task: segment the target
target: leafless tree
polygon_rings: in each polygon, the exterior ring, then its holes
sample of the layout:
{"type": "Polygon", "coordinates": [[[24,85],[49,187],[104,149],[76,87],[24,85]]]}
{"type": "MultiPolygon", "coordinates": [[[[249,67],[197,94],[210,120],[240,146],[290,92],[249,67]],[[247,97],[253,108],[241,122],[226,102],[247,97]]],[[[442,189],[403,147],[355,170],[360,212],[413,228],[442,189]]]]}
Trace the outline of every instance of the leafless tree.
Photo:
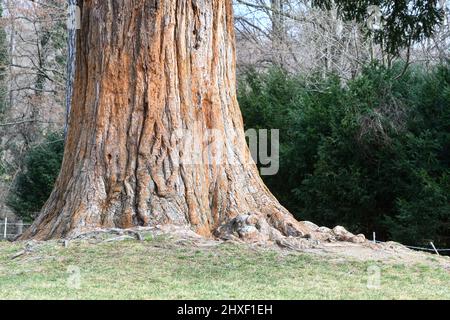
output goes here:
{"type": "Polygon", "coordinates": [[[277,64],[292,72],[310,73],[319,71],[324,73],[333,72],[339,74],[342,78],[347,79],[354,77],[360,71],[362,66],[371,61],[376,60],[389,66],[396,60],[403,60],[408,65],[419,62],[433,64],[448,59],[450,50],[449,43],[450,39],[449,28],[449,11],[450,1],[442,1],[441,6],[445,7],[446,17],[445,21],[439,28],[434,38],[415,43],[410,43],[410,47],[404,49],[398,58],[385,53],[381,45],[376,45],[367,32],[368,25],[351,21],[343,21],[339,18],[335,8],[325,11],[314,8],[309,0],[235,0],[236,14],[236,26],[238,37],[238,58],[241,69],[250,66],[258,68],[264,68],[269,65],[277,64]]]}
{"type": "Polygon", "coordinates": [[[7,34],[8,46],[9,65],[4,68],[7,73],[7,88],[8,94],[7,107],[0,122],[0,161],[3,167],[8,167],[7,174],[0,175],[0,211],[5,211],[4,203],[15,174],[21,170],[23,157],[29,148],[41,143],[45,135],[62,127],[64,117],[65,67],[66,48],[65,31],[66,15],[65,0],[3,0],[3,16],[1,24],[7,34]]]}

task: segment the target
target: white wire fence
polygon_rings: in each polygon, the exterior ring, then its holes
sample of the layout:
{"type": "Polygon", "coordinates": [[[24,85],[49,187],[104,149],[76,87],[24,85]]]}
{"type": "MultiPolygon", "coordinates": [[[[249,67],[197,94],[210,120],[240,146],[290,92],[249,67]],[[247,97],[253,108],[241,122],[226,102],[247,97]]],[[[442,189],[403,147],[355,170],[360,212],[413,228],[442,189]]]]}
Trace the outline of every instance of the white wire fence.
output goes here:
{"type": "Polygon", "coordinates": [[[11,240],[22,234],[31,224],[27,223],[25,223],[22,221],[8,221],[8,218],[6,218],[2,221],[0,221],[0,240],[11,240]]]}
{"type": "MultiPolygon", "coordinates": [[[[419,251],[425,251],[438,254],[443,253],[443,254],[447,253],[446,256],[449,252],[450,254],[450,249],[444,248],[435,248],[433,242],[430,242],[430,246],[429,248],[425,247],[414,246],[404,245],[403,246],[408,248],[411,249],[419,251]]],[[[384,243],[386,242],[376,240],[375,242],[378,243],[384,243]]]]}
{"type": "MultiPolygon", "coordinates": [[[[431,247],[424,247],[407,245],[403,245],[403,246],[413,250],[430,252],[439,255],[441,254],[445,255],[449,255],[450,253],[450,248],[436,248],[433,242],[431,241],[429,242],[430,246],[431,247]]],[[[376,235],[374,231],[373,235],[373,239],[371,241],[375,243],[385,243],[384,241],[380,241],[376,240],[376,235]]]]}

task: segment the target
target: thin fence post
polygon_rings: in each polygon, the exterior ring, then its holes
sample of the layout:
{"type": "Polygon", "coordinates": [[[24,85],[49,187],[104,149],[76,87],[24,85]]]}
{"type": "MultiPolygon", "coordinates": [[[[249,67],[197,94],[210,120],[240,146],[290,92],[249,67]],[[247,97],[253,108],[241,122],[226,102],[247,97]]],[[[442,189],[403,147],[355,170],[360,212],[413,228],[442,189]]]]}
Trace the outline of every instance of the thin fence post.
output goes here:
{"type": "Polygon", "coordinates": [[[7,237],[7,219],[8,221],[7,217],[5,217],[4,222],[4,237],[5,241],[7,237]]]}
{"type": "Polygon", "coordinates": [[[23,232],[23,221],[21,220],[19,220],[17,224],[17,229],[16,233],[17,235],[21,235],[23,232]]]}
{"type": "Polygon", "coordinates": [[[437,255],[439,255],[439,253],[435,246],[434,246],[433,242],[430,242],[431,245],[437,255]]]}

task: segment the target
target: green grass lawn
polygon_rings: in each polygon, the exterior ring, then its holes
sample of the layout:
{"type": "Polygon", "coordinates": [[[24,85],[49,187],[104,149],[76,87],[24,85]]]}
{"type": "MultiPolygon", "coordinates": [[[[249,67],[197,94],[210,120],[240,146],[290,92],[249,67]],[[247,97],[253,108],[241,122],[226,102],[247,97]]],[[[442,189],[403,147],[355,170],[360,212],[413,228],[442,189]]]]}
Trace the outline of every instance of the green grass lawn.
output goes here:
{"type": "Polygon", "coordinates": [[[249,246],[224,243],[214,247],[205,248],[187,247],[176,245],[165,239],[145,241],[130,241],[95,244],[83,243],[71,243],[68,249],[52,241],[39,246],[32,252],[14,259],[10,258],[23,248],[23,244],[0,242],[0,299],[7,299],[416,299],[450,299],[450,273],[437,265],[409,265],[389,264],[373,261],[362,262],[328,256],[282,251],[271,249],[253,249],[249,246]],[[380,270],[380,287],[368,289],[367,284],[372,278],[373,270],[380,270]]]}

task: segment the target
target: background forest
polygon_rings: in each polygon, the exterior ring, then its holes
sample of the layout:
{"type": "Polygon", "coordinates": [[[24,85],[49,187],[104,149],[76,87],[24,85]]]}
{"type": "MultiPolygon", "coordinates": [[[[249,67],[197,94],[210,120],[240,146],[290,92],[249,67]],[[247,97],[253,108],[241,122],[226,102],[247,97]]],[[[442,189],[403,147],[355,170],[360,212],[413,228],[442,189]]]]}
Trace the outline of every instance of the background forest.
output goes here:
{"type": "MultiPolygon", "coordinates": [[[[370,32],[367,21],[352,19],[341,20],[336,6],[317,7],[307,0],[235,0],[238,74],[238,94],[246,128],[280,129],[280,170],[277,175],[263,177],[270,189],[297,218],[328,226],[342,225],[352,232],[370,235],[375,230],[381,240],[393,240],[413,245],[434,241],[439,247],[450,247],[450,1],[440,1],[444,21],[436,26],[433,35],[427,39],[410,37],[406,42],[393,42],[382,31],[370,32]]],[[[66,32],[67,8],[65,0],[14,1],[2,0],[1,5],[0,44],[0,216],[31,221],[49,196],[60,167],[64,141],[67,39],[66,32]]]]}

